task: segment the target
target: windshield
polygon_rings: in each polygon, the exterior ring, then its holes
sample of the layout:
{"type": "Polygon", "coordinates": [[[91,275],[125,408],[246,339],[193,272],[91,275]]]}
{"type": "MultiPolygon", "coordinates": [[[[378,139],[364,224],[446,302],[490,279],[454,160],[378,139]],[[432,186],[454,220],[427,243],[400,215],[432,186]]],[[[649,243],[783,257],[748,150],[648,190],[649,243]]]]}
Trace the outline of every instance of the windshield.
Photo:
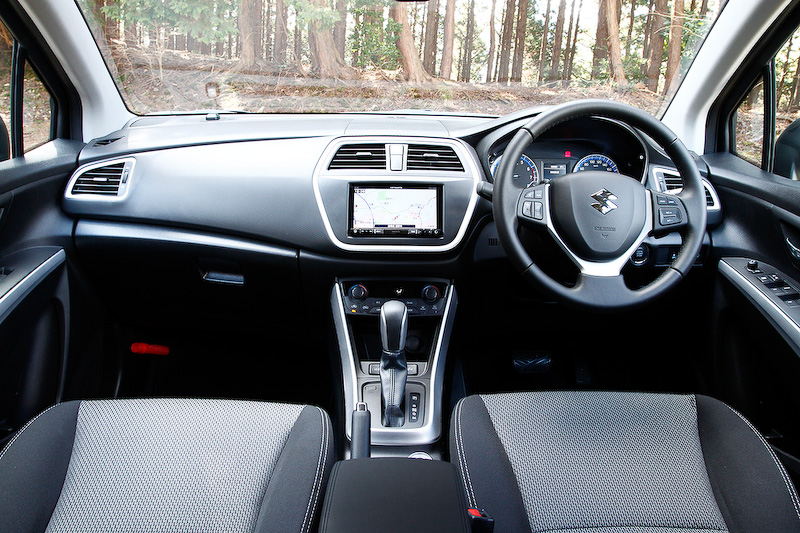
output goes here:
{"type": "Polygon", "coordinates": [[[381,112],[412,110],[500,115],[530,107],[582,98],[605,98],[625,101],[658,116],[720,10],[720,0],[434,0],[423,2],[398,2],[386,0],[77,0],[129,110],[141,114],[219,109],[260,113],[381,112]]]}

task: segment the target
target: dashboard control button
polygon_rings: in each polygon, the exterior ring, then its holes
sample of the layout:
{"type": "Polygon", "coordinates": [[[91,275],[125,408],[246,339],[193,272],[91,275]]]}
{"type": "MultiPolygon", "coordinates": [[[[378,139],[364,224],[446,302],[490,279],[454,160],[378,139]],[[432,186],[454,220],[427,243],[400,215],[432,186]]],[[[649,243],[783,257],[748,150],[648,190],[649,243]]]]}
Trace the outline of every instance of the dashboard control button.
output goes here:
{"type": "Polygon", "coordinates": [[[368,295],[368,290],[364,285],[360,284],[356,284],[349,289],[349,294],[350,298],[358,301],[362,301],[366,299],[368,295]]]}
{"type": "Polygon", "coordinates": [[[755,273],[759,271],[760,271],[758,261],[754,260],[749,260],[747,264],[747,269],[752,272],[755,273]]]}
{"type": "Polygon", "coordinates": [[[523,204],[522,210],[523,216],[529,217],[530,218],[533,216],[532,211],[532,202],[528,201],[524,201],[523,204]]]}
{"type": "Polygon", "coordinates": [[[649,259],[650,255],[650,250],[648,245],[643,243],[635,250],[630,259],[631,263],[636,266],[641,266],[647,263],[649,259]]]}
{"type": "Polygon", "coordinates": [[[430,303],[434,303],[440,299],[440,293],[437,287],[433,285],[426,285],[422,290],[421,296],[426,302],[430,303]]]}

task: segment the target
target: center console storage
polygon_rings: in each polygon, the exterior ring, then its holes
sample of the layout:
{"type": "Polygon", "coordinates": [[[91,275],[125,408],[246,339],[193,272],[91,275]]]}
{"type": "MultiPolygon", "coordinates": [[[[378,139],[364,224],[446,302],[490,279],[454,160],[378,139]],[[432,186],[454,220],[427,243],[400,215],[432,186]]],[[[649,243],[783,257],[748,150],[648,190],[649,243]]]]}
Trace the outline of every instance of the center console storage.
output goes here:
{"type": "Polygon", "coordinates": [[[340,461],[335,464],[330,476],[321,518],[320,532],[331,533],[345,532],[350,533],[375,531],[378,523],[382,532],[467,532],[471,529],[466,500],[457,469],[451,463],[418,459],[394,458],[374,458],[340,461]]]}

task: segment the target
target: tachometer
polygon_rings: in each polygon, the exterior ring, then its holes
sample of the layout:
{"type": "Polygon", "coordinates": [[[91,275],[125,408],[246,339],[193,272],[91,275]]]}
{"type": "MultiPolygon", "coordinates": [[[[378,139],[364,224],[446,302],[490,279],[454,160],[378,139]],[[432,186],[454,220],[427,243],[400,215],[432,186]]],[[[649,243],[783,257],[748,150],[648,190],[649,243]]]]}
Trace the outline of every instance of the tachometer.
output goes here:
{"type": "Polygon", "coordinates": [[[618,173],[620,173],[616,164],[611,158],[601,154],[591,154],[584,157],[578,161],[572,172],[591,171],[604,171],[618,173]]]}
{"type": "MultiPolygon", "coordinates": [[[[537,166],[531,158],[523,154],[515,166],[513,178],[515,185],[519,188],[527,188],[539,183],[539,178],[537,166]]],[[[499,166],[502,156],[498,156],[492,163],[490,167],[491,174],[494,177],[499,166]]]]}

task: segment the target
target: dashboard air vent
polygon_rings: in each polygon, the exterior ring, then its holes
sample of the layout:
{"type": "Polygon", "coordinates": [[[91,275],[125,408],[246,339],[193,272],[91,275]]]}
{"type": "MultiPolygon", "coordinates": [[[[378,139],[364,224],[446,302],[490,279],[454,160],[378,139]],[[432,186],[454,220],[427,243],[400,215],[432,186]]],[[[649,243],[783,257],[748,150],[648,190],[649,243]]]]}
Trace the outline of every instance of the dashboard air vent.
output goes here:
{"type": "Polygon", "coordinates": [[[664,173],[664,183],[666,188],[666,192],[673,194],[676,194],[682,191],[683,183],[682,178],[678,175],[664,173]]]}
{"type": "Polygon", "coordinates": [[[363,169],[386,170],[386,148],[384,144],[373,144],[349,144],[341,146],[337,151],[330,163],[328,168],[329,170],[352,169],[363,169]]]}
{"type": "Polygon", "coordinates": [[[428,170],[451,171],[464,171],[464,167],[452,147],[440,145],[429,145],[409,144],[407,158],[406,170],[428,170]]]}
{"type": "Polygon", "coordinates": [[[121,137],[117,137],[115,138],[110,138],[100,139],[94,142],[93,146],[95,147],[102,146],[106,146],[111,144],[121,139],[121,137]]]}
{"type": "Polygon", "coordinates": [[[119,195],[122,188],[127,180],[129,168],[126,169],[127,162],[122,162],[105,165],[87,169],[80,174],[75,181],[71,191],[72,195],[87,194],[114,196],[119,195]]]}

